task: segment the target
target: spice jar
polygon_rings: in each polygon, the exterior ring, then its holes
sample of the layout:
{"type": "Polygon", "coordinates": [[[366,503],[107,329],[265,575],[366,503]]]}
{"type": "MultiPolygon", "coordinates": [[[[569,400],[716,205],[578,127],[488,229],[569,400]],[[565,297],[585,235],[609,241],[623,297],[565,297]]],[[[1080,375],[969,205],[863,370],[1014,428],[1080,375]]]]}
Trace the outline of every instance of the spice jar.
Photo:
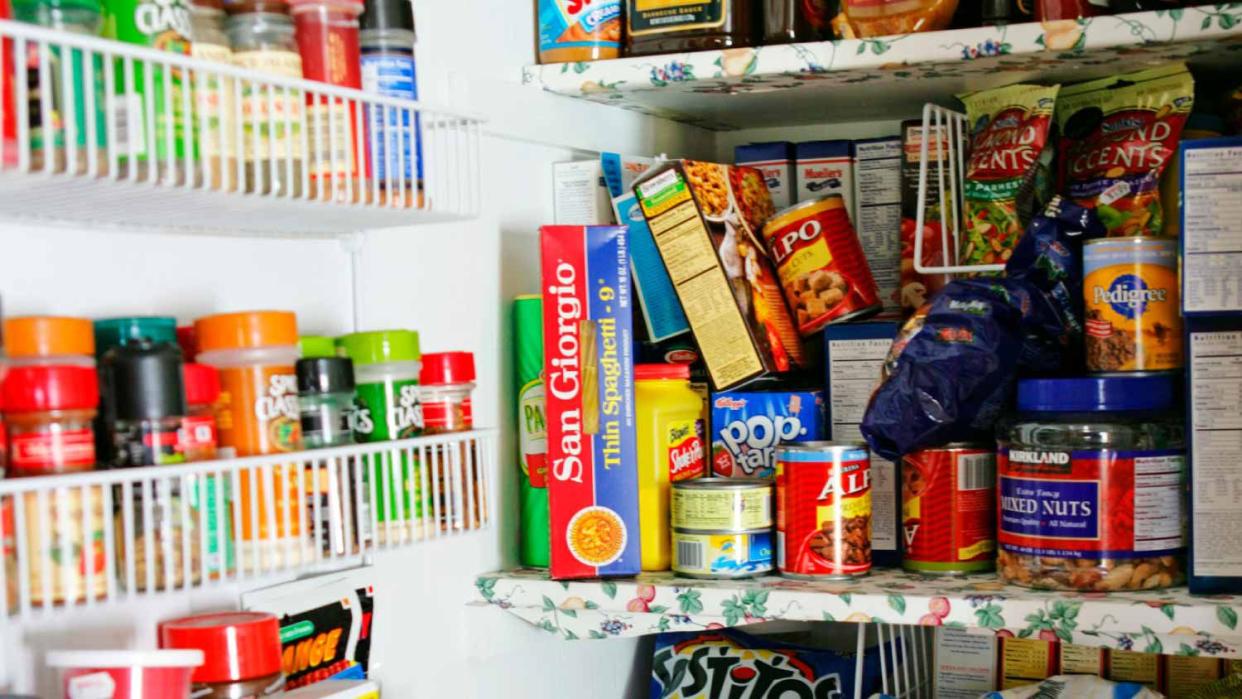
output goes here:
{"type": "Polygon", "coordinates": [[[626,0],[627,41],[628,55],[645,55],[721,49],[750,46],[755,42],[756,26],[753,0],[722,0],[706,3],[696,0],[675,0],[653,3],[642,0],[626,0]]]}
{"type": "Polygon", "coordinates": [[[9,317],[4,324],[4,334],[10,366],[45,365],[77,366],[91,368],[95,366],[95,345],[91,321],[85,318],[46,316],[9,317]]]}
{"type": "Polygon", "coordinates": [[[177,343],[176,321],[173,317],[151,316],[137,316],[101,319],[93,322],[94,341],[96,354],[99,359],[109,350],[122,345],[131,340],[146,340],[153,343],[177,343]]]}
{"type": "Polygon", "coordinates": [[[355,383],[352,361],[346,358],[331,357],[302,358],[296,363],[302,431],[304,446],[309,449],[342,446],[355,443],[350,424],[353,412],[355,383]]]}
{"type": "Polygon", "coordinates": [[[278,694],[283,691],[282,654],[279,622],[274,615],[263,612],[226,612],[185,617],[161,623],[158,628],[161,649],[195,649],[203,651],[205,662],[194,670],[192,696],[198,699],[247,699],[278,694]]]}
{"type": "MultiPolygon", "coordinates": [[[[204,70],[198,70],[194,90],[196,111],[194,117],[200,124],[197,138],[199,157],[207,171],[205,181],[210,188],[234,192],[239,188],[236,167],[237,152],[235,123],[234,86],[231,78],[204,70]]],[[[190,54],[195,58],[225,65],[233,65],[233,57],[225,27],[225,14],[221,0],[194,0],[191,9],[193,43],[190,54]]]]}
{"type": "Polygon", "coordinates": [[[831,20],[837,13],[838,3],[825,0],[762,0],[764,16],[764,44],[774,44],[818,41],[831,38],[831,20]]]}
{"type": "Polygon", "coordinates": [[[183,368],[183,379],[187,409],[178,438],[179,450],[188,462],[216,459],[218,442],[215,412],[221,392],[219,374],[214,367],[197,363],[184,363],[183,368]]]}
{"type": "MultiPolygon", "coordinates": [[[[190,477],[193,485],[187,496],[190,507],[200,525],[205,530],[204,573],[211,579],[217,579],[225,572],[232,574],[236,566],[235,555],[231,484],[229,478],[222,474],[208,473],[199,481],[197,476],[190,477]]],[[[214,367],[196,363],[185,363],[183,367],[187,412],[178,435],[179,450],[189,462],[215,459],[217,452],[217,426],[215,414],[221,391],[218,372],[214,367]]]]}
{"type": "MultiPolygon", "coordinates": [[[[421,355],[418,332],[403,330],[389,330],[355,333],[338,338],[338,347],[353,361],[358,404],[353,427],[358,443],[371,443],[415,437],[422,433],[423,421],[419,397],[419,377],[421,369],[421,355]]],[[[420,475],[417,471],[417,463],[412,464],[403,450],[399,455],[372,459],[363,477],[373,479],[376,495],[375,516],[378,523],[406,520],[421,520],[423,507],[420,475]],[[392,483],[392,491],[386,493],[386,483],[392,483]],[[402,495],[398,505],[398,491],[402,495]]]]}
{"type": "Polygon", "coordinates": [[[420,398],[425,435],[473,430],[471,393],[475,387],[475,371],[473,354],[469,352],[443,352],[423,355],[420,376],[420,398]]]}
{"type": "MultiPolygon", "coordinates": [[[[410,100],[418,100],[414,21],[411,2],[407,0],[366,0],[364,13],[361,18],[360,44],[362,90],[387,97],[410,100]]],[[[413,206],[414,194],[422,190],[423,172],[421,126],[418,114],[402,109],[367,105],[364,109],[368,136],[367,151],[371,154],[369,176],[375,180],[383,198],[382,203],[397,206],[413,206]]]]}
{"type": "MultiPolygon", "coordinates": [[[[359,17],[365,8],[362,3],[349,0],[292,0],[290,5],[305,78],[336,86],[361,89],[359,17]]],[[[307,93],[307,123],[312,130],[308,160],[311,176],[312,196],[323,200],[349,202],[361,199],[361,157],[356,136],[360,128],[354,103],[341,98],[307,93]]]]}
{"type": "MultiPolygon", "coordinates": [[[[304,105],[294,92],[278,87],[268,89],[251,81],[241,80],[242,143],[241,147],[247,192],[293,198],[301,196],[305,154],[303,144],[304,105]]],[[[266,74],[296,79],[302,77],[302,61],[297,49],[294,25],[288,14],[288,5],[282,0],[248,0],[231,9],[226,28],[235,64],[243,68],[266,74]]]]}
{"type": "MultiPolygon", "coordinates": [[[[217,417],[221,457],[246,456],[292,452],[302,448],[294,364],[298,355],[296,318],[293,313],[280,311],[255,311],[215,315],[199,319],[195,324],[200,350],[197,361],[217,368],[222,389],[217,417]]],[[[251,555],[259,551],[266,556],[295,558],[301,524],[295,508],[298,470],[293,464],[239,472],[240,524],[244,559],[258,563],[251,555]],[[274,501],[274,512],[268,513],[268,501],[274,501]],[[258,491],[251,491],[257,481],[258,491]],[[272,493],[269,499],[261,493],[272,493]]]]}
{"type": "Polygon", "coordinates": [[[1162,588],[1181,583],[1185,575],[1187,515],[1184,419],[1175,409],[1176,381],[1165,375],[1020,380],[1018,387],[1018,416],[1002,425],[997,463],[999,482],[999,571],[1003,580],[1030,587],[1101,591],[1162,588]]]}
{"type": "Polygon", "coordinates": [[[301,358],[336,357],[338,356],[335,340],[329,336],[309,335],[304,335],[299,338],[299,349],[301,358]]]}
{"type": "MultiPolygon", "coordinates": [[[[98,384],[95,370],[79,366],[19,366],[10,369],[3,386],[3,402],[9,439],[8,477],[40,476],[91,470],[95,461],[93,425],[98,399],[98,384]]],[[[102,488],[94,486],[61,490],[41,499],[35,492],[24,494],[26,580],[32,605],[81,601],[88,595],[101,598],[106,592],[102,488]],[[41,535],[42,530],[53,533],[46,542],[41,535]]],[[[20,578],[17,556],[5,556],[9,601],[15,602],[20,578]]],[[[5,512],[4,519],[16,515],[5,512]]]]}

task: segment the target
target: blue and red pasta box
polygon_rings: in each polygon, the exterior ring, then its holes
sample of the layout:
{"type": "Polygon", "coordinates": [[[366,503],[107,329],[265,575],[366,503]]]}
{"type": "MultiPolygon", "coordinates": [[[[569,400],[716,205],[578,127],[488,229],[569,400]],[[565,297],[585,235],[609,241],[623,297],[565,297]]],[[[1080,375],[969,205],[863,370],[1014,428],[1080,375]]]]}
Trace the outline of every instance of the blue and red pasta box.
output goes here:
{"type": "Polygon", "coordinates": [[[554,580],[638,574],[640,567],[638,519],[638,496],[633,392],[632,319],[627,231],[626,227],[546,226],[541,229],[546,424],[551,546],[550,572],[554,580]]]}
{"type": "Polygon", "coordinates": [[[781,443],[814,441],[827,439],[824,391],[816,390],[798,391],[738,391],[711,393],[710,413],[712,458],[712,476],[729,478],[774,478],[775,448],[781,443]]]}

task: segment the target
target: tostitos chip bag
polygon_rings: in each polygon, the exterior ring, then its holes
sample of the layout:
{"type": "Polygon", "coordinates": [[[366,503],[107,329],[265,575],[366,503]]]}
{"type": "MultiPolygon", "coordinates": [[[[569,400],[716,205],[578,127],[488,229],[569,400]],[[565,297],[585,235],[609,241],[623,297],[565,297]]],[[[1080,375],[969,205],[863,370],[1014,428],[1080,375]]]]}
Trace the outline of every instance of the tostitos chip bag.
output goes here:
{"type": "Polygon", "coordinates": [[[1163,215],[1159,187],[1160,177],[1169,161],[1176,156],[1181,133],[1194,104],[1194,81],[1184,64],[1173,64],[1140,72],[1088,82],[1062,89],[1056,115],[1062,136],[1058,155],[1060,163],[1059,191],[1077,203],[1095,209],[1109,236],[1162,235],[1163,215]]]}
{"type": "Polygon", "coordinates": [[[1008,261],[1017,242],[1037,207],[1037,184],[1040,179],[1041,157],[1047,147],[1059,86],[1044,87],[1034,85],[1018,84],[962,96],[970,131],[970,156],[966,166],[964,194],[965,220],[960,263],[964,265],[1002,264],[1008,261]]]}

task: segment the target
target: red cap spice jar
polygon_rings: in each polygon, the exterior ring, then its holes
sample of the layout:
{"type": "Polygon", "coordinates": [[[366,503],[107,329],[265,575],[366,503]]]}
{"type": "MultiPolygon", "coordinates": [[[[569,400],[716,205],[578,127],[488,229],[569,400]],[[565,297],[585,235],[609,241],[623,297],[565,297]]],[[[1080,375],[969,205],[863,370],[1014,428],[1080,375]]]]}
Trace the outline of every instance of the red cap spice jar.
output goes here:
{"type": "Polygon", "coordinates": [[[420,399],[424,421],[424,434],[466,431],[473,428],[471,393],[475,386],[475,369],[472,352],[458,352],[423,354],[419,380],[420,399]]]}
{"type": "Polygon", "coordinates": [[[222,392],[218,370],[205,364],[187,363],[183,367],[183,375],[187,413],[183,420],[179,440],[179,449],[188,462],[208,460],[216,457],[217,441],[216,406],[222,392]]]}
{"type": "Polygon", "coordinates": [[[284,682],[279,622],[274,615],[262,612],[226,612],[192,616],[164,622],[159,625],[160,647],[174,649],[197,649],[203,652],[206,661],[195,670],[192,679],[194,696],[199,699],[231,699],[274,695],[282,691],[284,682]]]}
{"type": "Polygon", "coordinates": [[[99,399],[97,374],[93,369],[81,366],[32,366],[13,366],[5,379],[3,400],[9,440],[8,464],[10,477],[46,475],[56,473],[90,470],[95,466],[94,434],[92,425],[99,399]]]}

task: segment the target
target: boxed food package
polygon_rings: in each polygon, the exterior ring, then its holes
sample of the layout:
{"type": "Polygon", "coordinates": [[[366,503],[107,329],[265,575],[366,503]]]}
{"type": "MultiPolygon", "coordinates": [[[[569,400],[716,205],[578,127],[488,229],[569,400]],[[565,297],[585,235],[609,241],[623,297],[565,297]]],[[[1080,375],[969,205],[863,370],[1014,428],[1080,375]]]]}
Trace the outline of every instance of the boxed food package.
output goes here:
{"type": "Polygon", "coordinates": [[[636,451],[634,424],[632,311],[629,294],[629,254],[626,228],[621,227],[546,226],[541,229],[545,390],[549,515],[552,542],[550,568],[553,579],[564,579],[637,574],[640,569],[636,451]]]}
{"type": "Polygon", "coordinates": [[[374,567],[360,567],[242,593],[242,609],[275,614],[281,626],[282,662],[286,689],[290,690],[328,680],[365,679],[371,662],[371,641],[374,624],[374,567]]]}
{"type": "Polygon", "coordinates": [[[553,163],[553,186],[554,222],[559,225],[609,225],[617,222],[613,213],[612,199],[616,194],[613,189],[628,189],[633,180],[653,163],[653,159],[605,153],[598,159],[553,163]]]}
{"type": "Polygon", "coordinates": [[[1004,690],[1025,685],[1038,683],[1046,678],[1056,674],[1057,663],[1056,642],[1039,638],[1022,638],[1009,636],[1000,638],[999,663],[999,673],[1000,689],[1004,690]]]}
{"type": "Polygon", "coordinates": [[[715,389],[728,390],[763,376],[788,372],[807,367],[807,358],[775,271],[760,238],[762,227],[775,211],[761,174],[756,169],[693,161],[674,161],[654,166],[635,185],[635,191],[715,389]]]}
{"type": "Polygon", "coordinates": [[[900,243],[901,225],[902,184],[901,174],[902,142],[899,136],[854,141],[853,145],[855,206],[854,224],[877,286],[884,314],[897,315],[900,309],[899,299],[901,247],[900,243]]]}
{"type": "Polygon", "coordinates": [[[1095,675],[1103,678],[1107,664],[1107,649],[1099,647],[1061,642],[1059,646],[1059,673],[1065,675],[1095,675]]]}
{"type": "Polygon", "coordinates": [[[335,680],[330,682],[324,682],[280,694],[284,699],[380,699],[381,695],[379,684],[372,680],[335,680]]]}
{"type": "Polygon", "coordinates": [[[1128,682],[1141,685],[1159,691],[1163,683],[1163,665],[1159,654],[1134,651],[1112,650],[1108,655],[1108,665],[1105,675],[1107,679],[1122,682],[1128,682]]]}
{"type": "MultiPolygon", "coordinates": [[[[829,400],[827,438],[836,441],[859,441],[864,438],[859,428],[872,393],[881,382],[883,366],[898,329],[896,321],[871,321],[827,326],[824,331],[824,361],[829,400]]],[[[899,545],[900,519],[901,519],[897,465],[873,452],[871,459],[873,521],[872,525],[873,565],[894,566],[900,564],[899,545]]]]}
{"type": "Polygon", "coordinates": [[[1164,686],[1162,690],[1170,699],[1190,699],[1201,689],[1224,677],[1224,662],[1221,658],[1172,654],[1164,656],[1165,667],[1164,672],[1164,686]]]}
{"type": "Polygon", "coordinates": [[[1183,142],[1180,153],[1182,201],[1181,235],[1183,275],[1182,305],[1185,317],[1217,313],[1242,313],[1242,229],[1237,225],[1239,196],[1242,192],[1242,174],[1237,165],[1242,159],[1242,137],[1205,139],[1183,142]]]}
{"type": "Polygon", "coordinates": [[[976,699],[982,694],[997,688],[996,664],[997,650],[997,638],[992,630],[938,626],[935,630],[935,681],[934,685],[937,699],[976,699]]]}
{"type": "Polygon", "coordinates": [[[796,197],[794,203],[818,198],[832,194],[840,194],[845,201],[851,222],[856,222],[854,171],[850,140],[827,140],[800,143],[795,146],[795,163],[796,197]]]}
{"type": "MultiPolygon", "coordinates": [[[[928,148],[928,171],[926,183],[927,206],[924,213],[922,263],[928,266],[944,265],[946,244],[951,248],[953,241],[946,240],[943,222],[952,212],[941,212],[941,203],[947,201],[947,193],[943,196],[936,193],[941,181],[948,183],[951,174],[947,141],[948,131],[946,126],[926,130],[932,137],[926,138],[922,120],[911,120],[902,123],[900,258],[900,280],[899,303],[904,313],[913,313],[949,281],[949,276],[941,274],[921,274],[915,270],[915,239],[919,202],[919,185],[922,151],[925,140],[928,148]]],[[[958,143],[957,153],[964,152],[964,143],[958,143]]]]}
{"type": "Polygon", "coordinates": [[[779,210],[787,208],[801,199],[795,199],[795,184],[794,171],[795,157],[793,144],[786,142],[770,142],[742,145],[735,148],[735,164],[752,167],[760,171],[764,178],[774,205],[779,210]]]}
{"type": "Polygon", "coordinates": [[[712,394],[710,404],[712,476],[730,478],[774,478],[775,450],[781,443],[814,441],[826,439],[825,422],[825,396],[821,390],[800,391],[738,391],[712,394]]]}

